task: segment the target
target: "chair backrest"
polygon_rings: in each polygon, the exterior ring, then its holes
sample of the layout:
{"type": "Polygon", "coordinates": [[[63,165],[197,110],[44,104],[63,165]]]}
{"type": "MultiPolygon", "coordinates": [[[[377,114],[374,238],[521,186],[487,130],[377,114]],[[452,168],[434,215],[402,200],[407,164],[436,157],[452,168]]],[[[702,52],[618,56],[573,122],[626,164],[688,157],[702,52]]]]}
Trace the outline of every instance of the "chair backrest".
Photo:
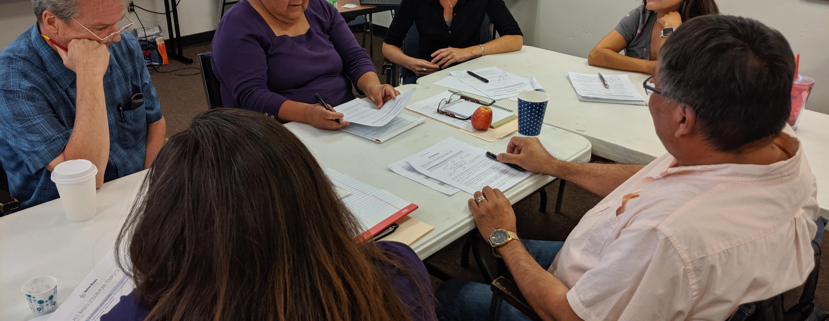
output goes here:
{"type": "Polygon", "coordinates": [[[224,107],[222,101],[220,90],[220,83],[213,72],[211,62],[212,57],[210,52],[206,52],[204,53],[198,54],[199,68],[201,73],[207,100],[208,108],[211,109],[224,107]]]}
{"type": "Polygon", "coordinates": [[[821,250],[820,245],[822,240],[824,229],[828,221],[823,217],[819,217],[816,222],[817,228],[817,232],[811,244],[813,249],[815,265],[804,284],[802,293],[798,303],[787,310],[784,309],[783,293],[768,299],[741,305],[738,309],[727,321],[797,321],[812,320],[808,317],[815,317],[815,320],[823,320],[822,317],[826,317],[825,312],[816,307],[814,303],[815,293],[819,275],[821,250]],[[811,314],[819,310],[824,314],[820,319],[811,314]]]}
{"type": "Polygon", "coordinates": [[[3,168],[1,162],[0,165],[0,191],[9,191],[8,179],[6,173],[3,168]]]}

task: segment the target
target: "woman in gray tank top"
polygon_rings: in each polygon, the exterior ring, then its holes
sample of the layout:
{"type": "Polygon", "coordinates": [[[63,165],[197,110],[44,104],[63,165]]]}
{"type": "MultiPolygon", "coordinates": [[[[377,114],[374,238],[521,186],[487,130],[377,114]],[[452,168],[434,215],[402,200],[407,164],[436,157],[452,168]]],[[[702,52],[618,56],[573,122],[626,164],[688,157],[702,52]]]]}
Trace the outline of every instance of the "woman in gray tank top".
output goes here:
{"type": "Polygon", "coordinates": [[[610,33],[609,33],[593,48],[588,57],[589,65],[646,73],[651,73],[658,57],[659,50],[672,31],[686,21],[697,16],[720,13],[718,7],[714,0],[643,0],[643,4],[629,12],[610,33]],[[624,49],[624,54],[619,52],[624,49]]]}

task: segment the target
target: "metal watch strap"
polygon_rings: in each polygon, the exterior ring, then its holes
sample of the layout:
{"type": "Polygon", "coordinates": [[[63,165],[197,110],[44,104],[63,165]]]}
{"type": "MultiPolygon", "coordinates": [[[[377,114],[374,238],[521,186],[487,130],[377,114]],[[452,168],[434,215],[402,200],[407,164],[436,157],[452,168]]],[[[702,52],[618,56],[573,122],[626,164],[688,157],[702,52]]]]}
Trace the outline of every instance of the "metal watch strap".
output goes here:
{"type": "Polygon", "coordinates": [[[499,245],[492,245],[491,243],[493,255],[497,258],[500,259],[503,257],[497,252],[497,248],[505,245],[511,241],[514,240],[519,240],[519,238],[515,232],[505,230],[508,236],[508,240],[503,243],[499,245]]]}

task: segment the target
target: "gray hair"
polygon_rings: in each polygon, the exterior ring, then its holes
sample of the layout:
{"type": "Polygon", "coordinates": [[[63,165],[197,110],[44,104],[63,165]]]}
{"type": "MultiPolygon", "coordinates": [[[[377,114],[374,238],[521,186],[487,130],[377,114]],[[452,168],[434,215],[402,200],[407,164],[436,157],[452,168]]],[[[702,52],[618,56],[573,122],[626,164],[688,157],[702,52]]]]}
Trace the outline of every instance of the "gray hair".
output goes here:
{"type": "Polygon", "coordinates": [[[76,6],[77,0],[32,0],[32,6],[37,19],[38,23],[43,23],[42,19],[44,11],[48,11],[56,15],[55,16],[64,21],[68,21],[70,18],[77,17],[79,13],[76,6]]]}
{"type": "Polygon", "coordinates": [[[763,138],[776,137],[784,127],[790,115],[792,86],[795,70],[795,59],[790,45],[782,34],[753,19],[722,15],[705,15],[688,20],[667,40],[660,50],[661,60],[659,79],[664,97],[693,108],[702,132],[713,147],[720,152],[736,152],[744,145],[763,138]]]}

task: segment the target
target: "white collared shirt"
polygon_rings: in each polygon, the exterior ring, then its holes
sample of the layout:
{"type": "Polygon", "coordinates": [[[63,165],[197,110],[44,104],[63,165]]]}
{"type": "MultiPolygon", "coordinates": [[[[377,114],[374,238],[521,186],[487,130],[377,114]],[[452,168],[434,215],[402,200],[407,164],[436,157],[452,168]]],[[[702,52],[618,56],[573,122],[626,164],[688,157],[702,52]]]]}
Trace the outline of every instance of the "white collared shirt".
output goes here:
{"type": "Polygon", "coordinates": [[[819,209],[816,199],[816,184],[805,156],[796,139],[784,133],[775,143],[797,153],[787,160],[768,165],[723,164],[703,166],[675,167],[675,159],[669,154],[658,158],[621,185],[584,216],[569,236],[549,270],[569,288],[566,299],[574,310],[583,320],[725,320],[741,304],[766,299],[801,285],[814,267],[813,252],[810,243],[816,232],[815,220],[819,209]]]}

